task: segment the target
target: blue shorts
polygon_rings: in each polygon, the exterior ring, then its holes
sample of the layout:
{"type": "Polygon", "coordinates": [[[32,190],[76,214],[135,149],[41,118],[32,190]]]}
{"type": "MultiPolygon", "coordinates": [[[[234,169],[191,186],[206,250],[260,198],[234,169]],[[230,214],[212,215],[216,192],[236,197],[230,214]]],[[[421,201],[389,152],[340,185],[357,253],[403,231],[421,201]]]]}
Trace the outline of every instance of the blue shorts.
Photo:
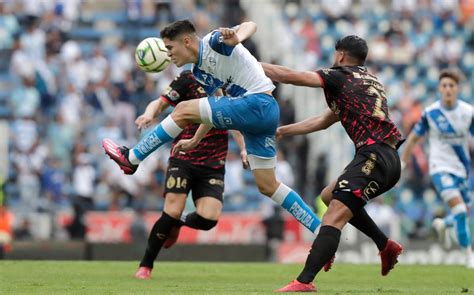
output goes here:
{"type": "Polygon", "coordinates": [[[275,135],[279,120],[279,107],[276,101],[271,95],[259,93],[257,94],[251,94],[239,97],[230,97],[226,96],[216,97],[210,97],[201,100],[200,107],[201,117],[204,123],[211,124],[218,129],[230,129],[240,131],[244,137],[248,155],[252,155],[263,158],[274,158],[276,155],[276,142],[275,135]]]}
{"type": "Polygon", "coordinates": [[[463,199],[466,204],[470,204],[471,199],[470,196],[469,180],[467,178],[463,178],[450,173],[436,173],[432,175],[432,181],[437,191],[444,201],[448,201],[452,198],[460,195],[463,199]]]}

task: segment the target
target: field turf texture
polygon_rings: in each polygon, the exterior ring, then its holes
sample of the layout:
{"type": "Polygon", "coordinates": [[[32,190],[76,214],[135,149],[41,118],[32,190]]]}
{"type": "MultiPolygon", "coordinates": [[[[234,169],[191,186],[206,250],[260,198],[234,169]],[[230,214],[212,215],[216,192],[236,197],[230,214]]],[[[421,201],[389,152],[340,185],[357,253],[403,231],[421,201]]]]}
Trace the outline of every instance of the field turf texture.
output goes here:
{"type": "MultiPolygon", "coordinates": [[[[303,266],[266,263],[201,263],[157,262],[151,279],[146,281],[134,279],[133,275],[137,268],[138,262],[116,262],[94,261],[90,262],[56,261],[0,261],[0,294],[175,294],[277,294],[272,291],[281,287],[296,277],[303,266]]],[[[380,276],[380,265],[355,265],[334,263],[332,270],[327,273],[321,272],[315,281],[320,294],[474,294],[474,270],[469,270],[461,266],[425,266],[399,265],[386,277],[380,276]]]]}

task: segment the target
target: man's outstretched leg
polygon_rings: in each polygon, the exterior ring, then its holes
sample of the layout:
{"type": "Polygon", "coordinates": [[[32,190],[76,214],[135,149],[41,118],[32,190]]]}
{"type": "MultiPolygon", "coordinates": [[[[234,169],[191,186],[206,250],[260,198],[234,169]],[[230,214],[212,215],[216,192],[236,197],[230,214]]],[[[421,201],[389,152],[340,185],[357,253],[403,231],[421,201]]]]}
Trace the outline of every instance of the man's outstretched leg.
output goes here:
{"type": "MultiPolygon", "coordinates": [[[[277,182],[274,169],[265,169],[257,168],[252,171],[254,175],[259,191],[263,194],[270,197],[274,201],[289,212],[291,214],[303,225],[311,231],[315,233],[320,224],[320,220],[312,210],[310,206],[306,204],[300,196],[293,190],[284,184],[277,182]]],[[[252,167],[254,161],[250,160],[251,166],[252,167]]]]}
{"type": "Polygon", "coordinates": [[[195,100],[185,101],[178,104],[173,113],[168,116],[151,131],[142,138],[138,144],[131,149],[125,147],[121,147],[109,139],[104,139],[102,145],[107,155],[118,164],[125,174],[133,174],[137,169],[140,162],[161,146],[177,137],[188,124],[200,122],[199,103],[200,99],[193,99],[195,100]]]}

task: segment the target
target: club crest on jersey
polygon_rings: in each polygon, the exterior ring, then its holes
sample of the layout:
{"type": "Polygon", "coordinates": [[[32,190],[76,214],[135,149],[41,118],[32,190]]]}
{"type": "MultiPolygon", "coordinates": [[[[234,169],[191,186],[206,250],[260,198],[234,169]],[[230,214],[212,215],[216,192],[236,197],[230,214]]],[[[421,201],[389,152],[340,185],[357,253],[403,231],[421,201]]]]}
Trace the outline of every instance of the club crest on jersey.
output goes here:
{"type": "Polygon", "coordinates": [[[449,123],[445,117],[443,116],[438,116],[436,119],[436,121],[441,130],[443,130],[444,131],[449,129],[449,123]]]}
{"type": "Polygon", "coordinates": [[[209,62],[212,66],[216,66],[217,62],[215,58],[211,56],[210,58],[209,56],[209,62]]]}
{"type": "Polygon", "coordinates": [[[210,64],[209,69],[213,72],[217,64],[217,61],[215,57],[211,56],[208,58],[209,66],[210,64]]]}
{"type": "Polygon", "coordinates": [[[171,100],[175,101],[179,99],[180,97],[179,93],[175,90],[174,89],[169,92],[169,97],[170,95],[171,100]]]}

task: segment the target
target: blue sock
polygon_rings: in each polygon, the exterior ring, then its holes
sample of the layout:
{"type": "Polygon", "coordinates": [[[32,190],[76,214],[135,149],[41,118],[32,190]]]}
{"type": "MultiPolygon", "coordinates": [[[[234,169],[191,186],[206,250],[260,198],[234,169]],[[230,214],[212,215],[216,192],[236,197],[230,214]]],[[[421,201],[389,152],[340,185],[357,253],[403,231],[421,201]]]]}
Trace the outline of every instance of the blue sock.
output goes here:
{"type": "Polygon", "coordinates": [[[465,204],[462,203],[455,206],[451,209],[454,216],[455,226],[456,233],[458,241],[460,247],[465,248],[469,247],[471,244],[470,231],[468,227],[467,209],[465,204]]]}
{"type": "Polygon", "coordinates": [[[129,159],[132,164],[137,164],[142,161],[158,148],[165,143],[170,141],[176,137],[181,133],[183,129],[178,126],[170,116],[168,116],[158,125],[150,132],[144,136],[136,146],[131,149],[133,155],[129,156],[129,159]],[[134,155],[138,161],[132,156],[134,155]]]}
{"type": "Polygon", "coordinates": [[[307,228],[314,233],[318,227],[322,223],[319,219],[309,206],[304,202],[298,194],[291,189],[285,185],[281,183],[280,185],[271,198],[285,209],[291,214],[303,225],[307,228]]]}

